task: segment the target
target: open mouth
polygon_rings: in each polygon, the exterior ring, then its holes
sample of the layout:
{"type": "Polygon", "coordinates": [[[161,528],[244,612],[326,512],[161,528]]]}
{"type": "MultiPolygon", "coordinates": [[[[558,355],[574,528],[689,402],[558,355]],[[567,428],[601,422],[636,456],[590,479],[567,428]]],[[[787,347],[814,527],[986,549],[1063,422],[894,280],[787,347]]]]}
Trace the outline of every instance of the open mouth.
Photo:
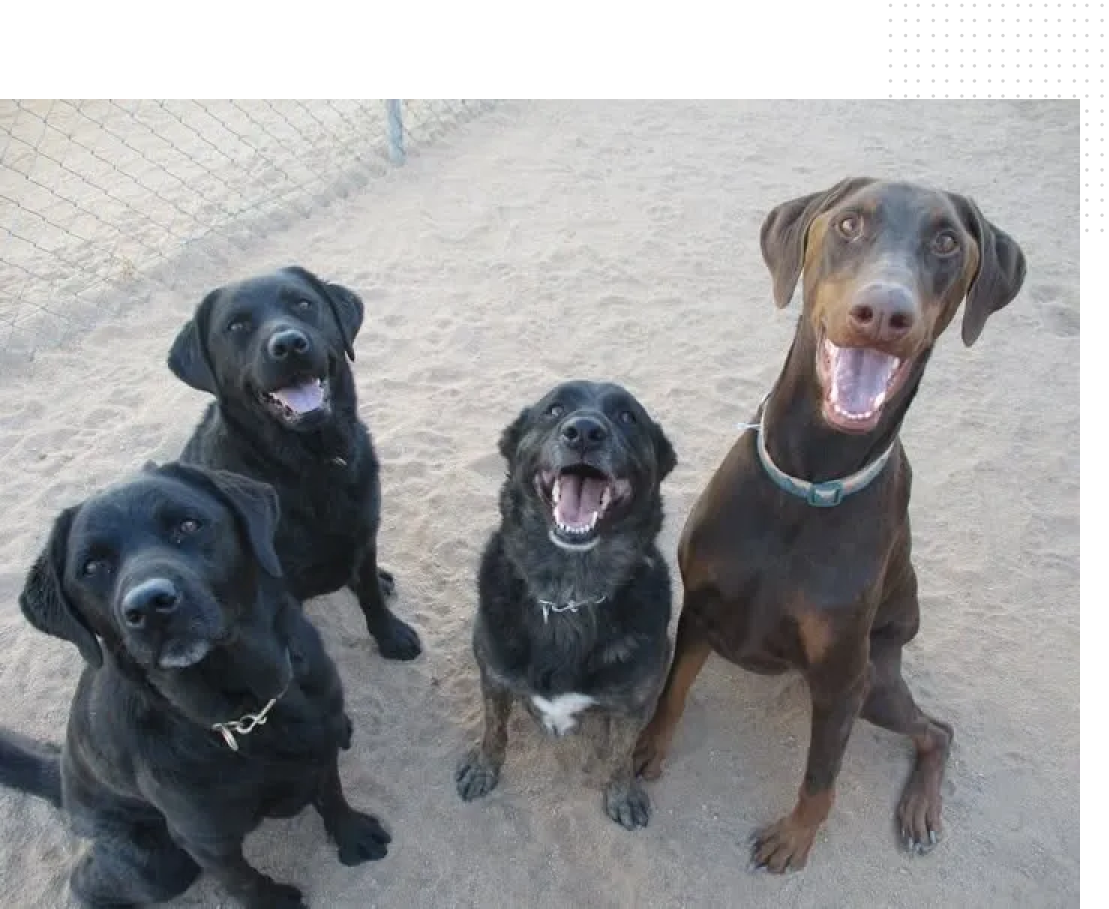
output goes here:
{"type": "Polygon", "coordinates": [[[825,337],[821,341],[818,357],[818,372],[824,392],[823,415],[833,427],[848,432],[868,432],[879,423],[884,405],[895,395],[906,377],[911,360],[899,358],[871,348],[857,347],[839,347],[825,337]]]}
{"type": "Polygon", "coordinates": [[[313,414],[328,412],[330,403],[330,384],[326,378],[308,378],[291,385],[275,389],[261,394],[262,401],[273,414],[287,422],[295,422],[313,414]]]}
{"type": "Polygon", "coordinates": [[[577,464],[554,471],[541,471],[536,481],[543,498],[551,510],[551,540],[564,549],[591,549],[599,540],[605,519],[616,505],[631,496],[631,484],[626,480],[613,477],[603,471],[586,464],[577,464]]]}

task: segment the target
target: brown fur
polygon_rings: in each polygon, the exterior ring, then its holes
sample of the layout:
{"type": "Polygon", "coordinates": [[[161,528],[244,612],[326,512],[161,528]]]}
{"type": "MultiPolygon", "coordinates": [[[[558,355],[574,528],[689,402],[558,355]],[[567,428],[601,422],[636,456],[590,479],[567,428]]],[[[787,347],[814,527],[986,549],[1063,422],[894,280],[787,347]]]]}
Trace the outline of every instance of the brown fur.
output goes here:
{"type": "Polygon", "coordinates": [[[673,663],[653,717],[640,739],[636,760],[645,777],[658,776],[682,713],[689,690],[711,650],[751,671],[773,674],[793,669],[806,676],[812,701],[812,720],[805,774],[793,812],[758,832],[753,849],[755,864],[775,873],[802,867],[830,807],[845,748],[856,716],[911,738],[918,754],[898,810],[899,835],[913,852],[930,851],[941,833],[941,783],[953,734],[950,726],[925,714],[916,704],[901,674],[901,650],[919,630],[919,611],[908,514],[912,471],[898,436],[934,345],[966,297],[961,335],[968,346],[976,341],[989,315],[1007,305],[1018,294],[1025,275],[1024,255],[1014,240],[984,218],[971,199],[913,185],[858,178],[775,207],[763,224],[760,239],[778,307],[787,305],[802,271],[804,307],[792,346],[773,393],[761,411],[770,455],[781,470],[814,483],[853,474],[892,446],[892,456],[872,483],[831,508],[818,508],[776,486],[759,461],[754,432],[742,434],[707,485],[683,528],[678,557],[685,592],[673,663]],[[870,426],[842,428],[829,420],[820,365],[824,338],[840,348],[869,346],[903,364],[870,426]],[[878,331],[859,317],[862,295],[879,280],[896,283],[901,308],[878,311],[878,331]]]}

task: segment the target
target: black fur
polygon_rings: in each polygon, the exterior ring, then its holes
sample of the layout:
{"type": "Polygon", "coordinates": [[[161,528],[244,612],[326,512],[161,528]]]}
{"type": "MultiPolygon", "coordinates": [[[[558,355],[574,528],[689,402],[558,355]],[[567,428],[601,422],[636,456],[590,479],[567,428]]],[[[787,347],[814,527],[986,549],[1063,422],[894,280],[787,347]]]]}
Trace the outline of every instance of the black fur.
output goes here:
{"type": "Polygon", "coordinates": [[[663,518],[660,484],[677,463],[674,452],[662,429],[631,394],[618,385],[575,381],[558,386],[522,413],[503,433],[498,446],[509,467],[500,495],[501,524],[488,541],[478,574],[479,606],[472,639],[486,706],[484,740],[463,759],[456,772],[457,791],[466,801],[487,794],[497,783],[504,758],[509,708],[517,700],[542,722],[534,697],[550,700],[572,693],[589,697],[608,724],[606,812],[629,830],[647,824],[650,801],[632,773],[631,752],[635,739],[653,704],[665,673],[670,649],[667,628],[671,613],[671,586],[668,568],[655,543],[663,518]],[[545,478],[559,469],[584,462],[610,476],[630,482],[631,496],[611,506],[588,539],[591,550],[568,550],[559,544],[545,478]],[[583,420],[605,438],[584,451],[565,441],[566,427],[583,420]]]}
{"type": "Polygon", "coordinates": [[[347,357],[353,358],[352,344],[363,320],[363,303],[352,290],[323,281],[302,268],[292,267],[209,292],[179,333],[168,356],[169,367],[184,383],[215,396],[182,454],[182,460],[243,474],[273,486],[282,506],[275,547],[294,595],[302,601],[349,586],[357,597],[370,632],[384,657],[403,660],[415,659],[421,649],[417,632],[390,612],[385,600],[394,593],[393,575],[377,568],[377,534],[381,518],[379,465],[368,429],[359,419],[355,386],[347,357]],[[329,405],[290,422],[265,401],[264,394],[306,377],[326,379],[330,396],[329,405]],[[307,350],[278,360],[269,348],[279,333],[293,330],[306,340],[307,350]]]}
{"type": "Polygon", "coordinates": [[[390,838],[375,818],[351,809],[342,793],[337,764],[338,750],[349,748],[352,729],[339,676],[318,635],[283,581],[271,546],[279,509],[272,489],[239,476],[174,463],[147,467],[143,474],[63,512],[29,575],[19,603],[27,618],[41,630],[77,645],[87,660],[72,703],[63,750],[0,729],[0,782],[59,804],[92,847],[70,875],[74,893],[85,907],[123,907],[167,900],[187,890],[203,870],[212,874],[246,907],[270,909],[305,906],[300,890],[260,874],[242,857],[242,839],[266,817],[292,817],[311,803],[320,813],[345,865],[382,858],[390,838]],[[277,697],[265,723],[236,738],[237,752],[212,725],[252,714],[277,697]],[[141,592],[174,590],[177,599],[142,599],[141,592]],[[144,602],[141,622],[125,616],[144,602]]]}

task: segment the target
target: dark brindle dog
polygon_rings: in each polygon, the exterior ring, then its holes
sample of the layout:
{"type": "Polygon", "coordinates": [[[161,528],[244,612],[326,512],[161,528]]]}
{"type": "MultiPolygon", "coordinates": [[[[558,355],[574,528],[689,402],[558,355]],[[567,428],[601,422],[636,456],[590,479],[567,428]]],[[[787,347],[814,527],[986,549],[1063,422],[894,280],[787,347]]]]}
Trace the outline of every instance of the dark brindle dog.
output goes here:
{"type": "Polygon", "coordinates": [[[186,384],[215,396],[180,459],[242,474],[273,485],[281,501],[281,520],[275,545],[295,597],[304,600],[349,586],[358,598],[368,628],[384,657],[409,661],[421,652],[417,633],[390,611],[385,601],[394,591],[393,575],[377,568],[377,538],[380,519],[380,468],[368,430],[359,419],[354,381],[347,360],[363,319],[363,302],[354,292],[338,284],[324,282],[303,268],[291,267],[209,292],[177,336],[168,359],[170,369],[186,384]]]}
{"type": "Polygon", "coordinates": [[[671,612],[671,587],[668,568],[654,544],[663,520],[660,484],[677,462],[662,429],[631,394],[617,385],[574,381],[557,386],[506,428],[498,446],[509,467],[500,495],[501,524],[487,543],[479,571],[479,606],[472,640],[484,698],[485,726],[482,741],[460,762],[456,775],[458,793],[467,801],[484,795],[496,787],[507,744],[507,724],[512,703],[519,700],[550,734],[561,735],[577,728],[580,713],[593,708],[605,717],[607,780],[603,799],[607,815],[630,830],[648,824],[650,800],[633,772],[632,750],[661,686],[670,652],[667,630],[671,612]]]}
{"type": "Polygon", "coordinates": [[[919,386],[933,346],[965,298],[962,341],[973,345],[989,316],[1015,298],[1025,278],[1025,258],[1016,242],[986,219],[970,199],[909,184],[853,179],[774,208],[761,229],[761,245],[779,308],[787,305],[802,272],[804,307],[787,360],[772,393],[756,415],[761,427],[740,436],[691,511],[678,546],[685,595],[671,670],[654,716],[641,738],[636,762],[647,777],[658,775],[692,684],[711,651],[751,671],[770,674],[798,668],[808,681],[813,709],[805,777],[793,812],[755,835],[754,863],[775,872],[804,866],[818,828],[828,815],[844,750],[856,715],[912,738],[917,757],[897,811],[900,834],[913,851],[928,851],[941,833],[941,784],[953,734],[950,726],[921,712],[901,675],[901,652],[918,631],[919,611],[908,512],[912,474],[897,434],[919,386]]]}
{"type": "Polygon", "coordinates": [[[61,752],[0,730],[0,782],[32,793],[61,807],[93,846],[72,872],[71,887],[85,906],[117,909],[170,899],[185,891],[205,870],[250,909],[291,909],[305,905],[297,887],[275,882],[249,865],[242,854],[243,838],[266,817],[291,817],[310,804],[317,809],[344,865],[383,858],[390,838],[374,818],[351,809],[342,793],[337,762],[338,750],[349,748],[352,733],[339,676],[317,633],[285,585],[273,544],[279,506],[272,489],[241,476],[167,463],[60,513],[44,550],[31,569],[19,603],[28,620],[40,630],[74,644],[86,660],[70,710],[66,742],[61,752]]]}

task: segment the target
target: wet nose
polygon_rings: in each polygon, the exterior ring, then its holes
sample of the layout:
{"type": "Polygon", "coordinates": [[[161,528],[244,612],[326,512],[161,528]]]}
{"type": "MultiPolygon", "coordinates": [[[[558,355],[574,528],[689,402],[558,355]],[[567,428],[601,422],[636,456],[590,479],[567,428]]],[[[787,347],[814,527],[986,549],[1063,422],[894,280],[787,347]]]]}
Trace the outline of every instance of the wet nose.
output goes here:
{"type": "Polygon", "coordinates": [[[887,282],[873,282],[862,288],[848,314],[849,323],[854,331],[873,342],[889,342],[898,340],[908,334],[915,325],[918,309],[914,293],[903,284],[887,282]]]}
{"type": "Polygon", "coordinates": [[[126,593],[121,603],[121,613],[124,621],[128,627],[136,629],[143,627],[151,617],[157,615],[166,616],[176,611],[180,601],[180,592],[172,581],[165,578],[153,578],[140,583],[126,593]]]}
{"type": "Polygon", "coordinates": [[[276,360],[282,360],[293,354],[303,355],[309,351],[310,347],[309,339],[303,332],[296,329],[281,329],[272,334],[267,344],[267,349],[271,357],[276,360]]]}
{"type": "Polygon", "coordinates": [[[607,439],[608,433],[605,427],[599,419],[590,416],[581,415],[568,418],[562,425],[560,431],[561,441],[569,448],[581,452],[597,447],[607,439]]]}

